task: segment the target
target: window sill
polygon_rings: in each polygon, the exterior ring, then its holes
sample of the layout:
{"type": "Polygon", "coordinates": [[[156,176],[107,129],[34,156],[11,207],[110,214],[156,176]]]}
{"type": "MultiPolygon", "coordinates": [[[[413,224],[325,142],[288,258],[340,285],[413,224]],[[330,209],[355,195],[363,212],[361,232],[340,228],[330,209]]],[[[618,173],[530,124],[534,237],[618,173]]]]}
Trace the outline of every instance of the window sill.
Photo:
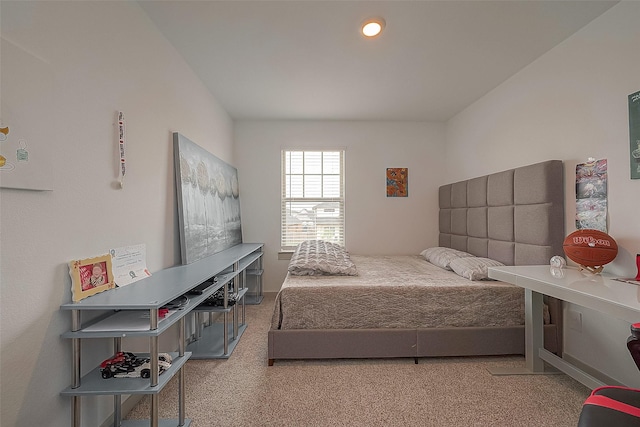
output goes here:
{"type": "Polygon", "coordinates": [[[290,260],[292,256],[293,252],[294,251],[281,251],[279,252],[278,253],[278,260],[290,260]]]}

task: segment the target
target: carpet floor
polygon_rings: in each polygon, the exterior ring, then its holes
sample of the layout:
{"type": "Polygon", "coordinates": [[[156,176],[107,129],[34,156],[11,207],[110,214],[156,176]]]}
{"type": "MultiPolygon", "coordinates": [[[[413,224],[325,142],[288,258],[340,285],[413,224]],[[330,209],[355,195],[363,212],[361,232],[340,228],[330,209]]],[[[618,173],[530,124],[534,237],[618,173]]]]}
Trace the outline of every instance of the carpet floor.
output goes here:
{"type": "MultiPolygon", "coordinates": [[[[358,426],[487,426],[576,427],[582,404],[591,391],[566,375],[506,376],[492,376],[486,368],[498,366],[524,367],[524,358],[520,356],[423,358],[416,365],[413,359],[375,359],[276,361],[275,366],[267,367],[267,335],[275,297],[269,294],[260,305],[247,305],[246,310],[247,327],[229,360],[189,360],[184,367],[186,387],[186,416],[194,427],[227,426],[297,426],[303,427],[358,426]]],[[[160,418],[177,418],[177,376],[159,394],[160,418]]],[[[144,419],[149,417],[149,399],[145,396],[128,415],[126,419],[144,419]]]]}

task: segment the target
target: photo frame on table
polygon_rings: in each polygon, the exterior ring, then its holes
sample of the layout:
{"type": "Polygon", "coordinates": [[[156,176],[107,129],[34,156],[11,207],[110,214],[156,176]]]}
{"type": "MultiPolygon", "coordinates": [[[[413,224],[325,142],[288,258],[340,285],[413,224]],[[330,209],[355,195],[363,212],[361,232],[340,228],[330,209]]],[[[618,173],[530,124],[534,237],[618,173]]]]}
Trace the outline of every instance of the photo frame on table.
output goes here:
{"type": "Polygon", "coordinates": [[[115,284],[112,267],[112,259],[110,253],[106,255],[69,262],[69,271],[72,281],[72,296],[73,302],[77,302],[85,298],[107,290],[115,288],[115,284]]]}

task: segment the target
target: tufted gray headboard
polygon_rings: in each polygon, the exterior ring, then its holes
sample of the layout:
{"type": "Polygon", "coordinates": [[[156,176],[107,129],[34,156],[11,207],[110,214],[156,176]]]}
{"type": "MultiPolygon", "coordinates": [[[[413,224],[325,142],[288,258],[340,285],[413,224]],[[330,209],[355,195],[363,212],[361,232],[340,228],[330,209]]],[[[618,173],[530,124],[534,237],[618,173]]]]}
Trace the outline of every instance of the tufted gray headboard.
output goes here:
{"type": "Polygon", "coordinates": [[[564,236],[564,198],[563,165],[561,160],[552,160],[441,186],[439,190],[439,245],[465,251],[477,256],[490,258],[508,265],[524,265],[547,264],[552,256],[564,254],[562,247],[564,236]]]}

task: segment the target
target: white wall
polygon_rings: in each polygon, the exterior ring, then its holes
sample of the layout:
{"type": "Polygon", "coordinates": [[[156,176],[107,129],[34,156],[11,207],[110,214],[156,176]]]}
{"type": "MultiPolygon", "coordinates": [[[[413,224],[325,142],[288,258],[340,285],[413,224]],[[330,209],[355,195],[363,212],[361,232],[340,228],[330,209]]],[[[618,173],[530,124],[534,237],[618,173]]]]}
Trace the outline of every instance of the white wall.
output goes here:
{"type": "MultiPolygon", "coordinates": [[[[50,117],[29,116],[30,126],[38,127],[44,122],[53,123],[47,143],[53,145],[54,189],[51,193],[0,189],[1,205],[1,319],[1,426],[71,426],[71,399],[58,394],[71,383],[71,343],[59,336],[70,328],[70,314],[59,312],[59,306],[71,300],[67,261],[104,254],[109,248],[146,242],[148,266],[152,272],[179,263],[179,253],[171,132],[178,130],[227,162],[232,160],[232,121],[172,47],[160,34],[135,2],[14,2],[2,1],[1,20],[2,37],[46,62],[52,77],[51,93],[56,103],[50,117]],[[127,119],[127,172],[124,189],[115,189],[115,112],[122,109],[127,119]]],[[[82,425],[97,426],[112,412],[112,398],[84,398],[82,425]]],[[[89,357],[82,362],[87,371],[101,361],[111,348],[97,340],[83,346],[89,357]]],[[[26,78],[8,84],[23,86],[31,84],[26,78]]]]}
{"type": "MultiPolygon", "coordinates": [[[[565,162],[566,234],[575,230],[575,166],[591,157],[608,159],[608,174],[609,232],[619,244],[620,251],[615,261],[606,267],[605,271],[627,277],[636,275],[635,254],[640,252],[640,180],[631,180],[629,168],[629,132],[627,95],[640,90],[640,57],[637,50],[640,45],[640,2],[623,2],[613,8],[448,122],[447,126],[446,173],[448,181],[455,181],[549,159],[560,159],[565,162]]],[[[581,307],[571,306],[565,309],[583,312],[583,325],[581,333],[566,328],[565,351],[571,355],[620,381],[640,386],[640,375],[627,352],[625,344],[630,324],[603,316],[581,307]]]]}
{"type": "MultiPolygon", "coordinates": [[[[265,279],[267,292],[279,289],[288,262],[275,259],[279,244],[280,148],[287,147],[345,147],[347,151],[347,246],[354,253],[414,253],[437,242],[437,188],[440,184],[552,158],[566,161],[566,194],[573,195],[573,167],[590,156],[609,159],[611,234],[620,242],[621,254],[609,269],[625,276],[634,273],[632,255],[640,251],[640,232],[637,219],[640,182],[628,179],[628,133],[626,95],[640,89],[639,32],[640,2],[620,4],[452,120],[446,127],[448,144],[445,152],[445,125],[429,123],[297,122],[239,122],[234,128],[230,119],[134,2],[1,2],[1,36],[49,64],[55,105],[50,117],[32,117],[33,126],[53,122],[49,143],[53,144],[54,192],[40,192],[0,189],[0,264],[1,426],[70,426],[70,400],[58,394],[71,383],[70,344],[59,336],[70,327],[69,314],[59,312],[59,305],[71,300],[67,261],[102,254],[110,247],[146,242],[149,269],[153,272],[179,262],[179,251],[170,132],[179,131],[239,169],[244,240],[266,242],[265,279]],[[126,113],[128,137],[128,171],[124,190],[115,190],[114,119],[117,109],[126,113]],[[385,167],[409,167],[409,198],[387,199],[384,194],[385,167]],[[235,129],[237,144],[231,144],[235,129]]],[[[638,374],[623,347],[629,326],[584,310],[583,333],[567,336],[567,351],[619,379],[626,376],[639,385],[638,374]]],[[[83,410],[83,425],[99,425],[112,410],[109,398],[88,398],[83,410]]],[[[95,342],[83,367],[89,369],[102,359],[109,346],[95,342]]],[[[572,229],[573,202],[567,198],[567,231],[572,229]]]]}
{"type": "Polygon", "coordinates": [[[428,246],[438,243],[438,186],[443,183],[444,124],[413,122],[240,121],[235,124],[234,158],[236,158],[240,184],[244,241],[265,242],[264,268],[264,287],[266,292],[277,292],[284,279],[289,261],[276,259],[280,246],[280,223],[281,149],[286,148],[346,148],[346,247],[353,254],[416,254],[428,246]],[[385,191],[385,172],[387,167],[405,167],[409,169],[408,198],[387,198],[385,191]]]}

